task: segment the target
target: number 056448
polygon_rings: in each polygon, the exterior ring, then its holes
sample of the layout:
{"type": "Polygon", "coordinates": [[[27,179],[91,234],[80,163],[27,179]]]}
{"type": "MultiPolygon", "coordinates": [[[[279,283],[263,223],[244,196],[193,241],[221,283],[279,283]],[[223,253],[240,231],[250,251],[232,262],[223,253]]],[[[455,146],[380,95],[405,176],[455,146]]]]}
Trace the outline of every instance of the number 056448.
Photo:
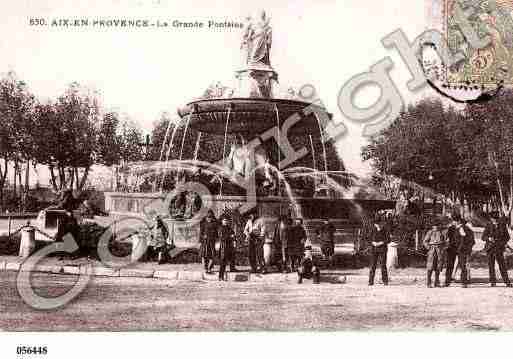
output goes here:
{"type": "Polygon", "coordinates": [[[17,355],[45,355],[49,352],[46,346],[18,346],[17,349],[17,355]]]}

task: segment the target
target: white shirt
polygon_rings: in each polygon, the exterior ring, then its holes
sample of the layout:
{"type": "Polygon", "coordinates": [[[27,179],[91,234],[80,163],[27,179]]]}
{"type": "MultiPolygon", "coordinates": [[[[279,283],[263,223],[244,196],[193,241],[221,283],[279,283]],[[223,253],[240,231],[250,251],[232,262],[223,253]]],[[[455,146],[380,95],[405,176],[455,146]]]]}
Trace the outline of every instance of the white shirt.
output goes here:
{"type": "Polygon", "coordinates": [[[247,237],[251,234],[259,236],[264,236],[265,234],[265,226],[261,220],[253,220],[249,219],[246,224],[245,226],[244,233],[247,237]]]}

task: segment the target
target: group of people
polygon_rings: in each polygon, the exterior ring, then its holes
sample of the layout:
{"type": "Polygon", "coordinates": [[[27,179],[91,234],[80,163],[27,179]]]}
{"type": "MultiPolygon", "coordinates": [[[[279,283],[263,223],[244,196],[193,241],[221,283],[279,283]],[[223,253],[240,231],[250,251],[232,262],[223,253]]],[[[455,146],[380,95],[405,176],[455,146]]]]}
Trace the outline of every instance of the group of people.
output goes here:
{"type": "MultiPolygon", "coordinates": [[[[445,281],[443,285],[447,287],[451,285],[456,262],[461,270],[460,278],[462,287],[467,288],[469,284],[469,274],[467,269],[475,242],[474,233],[465,219],[459,216],[455,216],[448,225],[444,225],[440,222],[434,222],[423,238],[422,243],[427,252],[426,270],[427,268],[426,283],[427,287],[441,287],[440,276],[445,267],[445,281]]],[[[486,243],[484,249],[488,257],[489,279],[491,286],[496,286],[495,262],[497,263],[504,283],[508,287],[512,286],[508,274],[504,258],[505,249],[510,238],[505,217],[489,217],[481,239],[486,243]]],[[[377,221],[373,226],[370,234],[371,256],[369,275],[369,285],[373,285],[377,263],[380,262],[383,285],[388,285],[389,280],[386,266],[387,258],[387,247],[390,240],[390,235],[385,223],[377,221]]]]}
{"type": "MultiPolygon", "coordinates": [[[[466,288],[469,283],[469,276],[467,272],[467,264],[472,253],[472,249],[475,243],[474,234],[472,230],[463,218],[456,216],[446,229],[436,222],[426,234],[423,240],[423,244],[427,251],[427,286],[432,287],[432,273],[435,273],[434,287],[440,287],[440,274],[445,264],[445,286],[450,286],[452,279],[452,275],[455,263],[457,258],[461,272],[461,280],[462,286],[466,288]]],[[[510,238],[507,226],[507,219],[504,217],[499,218],[495,217],[490,217],[482,235],[482,239],[485,243],[484,249],[488,257],[489,275],[489,279],[491,286],[496,286],[496,282],[495,263],[497,262],[503,281],[507,287],[511,287],[504,258],[504,253],[508,242],[510,238]]]]}
{"type": "MultiPolygon", "coordinates": [[[[427,286],[432,287],[432,274],[435,273],[435,278],[434,287],[440,287],[440,273],[445,265],[445,281],[444,286],[448,287],[452,281],[452,275],[456,261],[458,259],[458,265],[461,269],[461,283],[465,289],[469,283],[469,275],[467,271],[467,265],[470,259],[472,252],[472,248],[475,244],[474,233],[465,220],[460,217],[455,217],[446,229],[436,222],[424,237],[423,244],[427,251],[427,286]]],[[[507,287],[512,286],[508,276],[508,272],[504,260],[504,254],[509,238],[509,234],[507,226],[507,221],[505,217],[500,218],[490,217],[482,235],[482,239],[485,243],[484,249],[488,257],[488,261],[489,277],[491,286],[495,287],[497,280],[495,273],[495,263],[497,262],[503,280],[507,287]]]]}
{"type": "MultiPolygon", "coordinates": [[[[265,261],[264,254],[264,246],[273,247],[278,256],[274,259],[278,266],[278,270],[285,273],[297,271],[301,278],[301,273],[310,273],[310,271],[305,269],[312,265],[315,272],[319,267],[314,265],[311,253],[312,248],[301,218],[293,219],[287,216],[281,216],[277,224],[274,228],[274,232],[271,236],[267,230],[263,219],[258,219],[255,214],[251,214],[245,226],[244,234],[248,242],[248,255],[252,273],[260,272],[265,273],[268,271],[267,264],[270,260],[265,261]]],[[[327,259],[329,267],[333,266],[335,226],[326,218],[316,233],[321,246],[321,250],[323,257],[327,259]]]]}
{"type": "Polygon", "coordinates": [[[228,216],[222,216],[220,225],[211,209],[207,215],[200,225],[200,256],[206,273],[211,273],[214,265],[214,259],[216,256],[216,243],[219,243],[219,262],[220,266],[219,273],[219,280],[225,280],[225,271],[228,264],[231,272],[237,271],[235,264],[236,246],[236,240],[235,233],[230,224],[228,216]]]}
{"type": "MultiPolygon", "coordinates": [[[[303,278],[314,278],[317,283],[320,273],[318,267],[314,264],[311,249],[311,244],[308,240],[302,219],[293,219],[287,216],[280,217],[272,232],[267,226],[263,218],[258,218],[253,212],[245,223],[243,234],[247,244],[247,255],[251,273],[260,273],[265,274],[271,270],[270,263],[276,263],[279,272],[298,272],[298,281],[302,282],[303,278]]],[[[205,272],[212,273],[216,251],[216,243],[220,243],[217,255],[219,262],[219,280],[224,280],[228,264],[231,272],[238,271],[235,265],[236,245],[236,238],[230,222],[230,218],[222,216],[220,225],[211,209],[200,225],[200,254],[205,272]]],[[[318,232],[319,237],[324,239],[323,253],[329,254],[330,262],[334,252],[334,243],[333,238],[334,228],[327,219],[318,232]]]]}

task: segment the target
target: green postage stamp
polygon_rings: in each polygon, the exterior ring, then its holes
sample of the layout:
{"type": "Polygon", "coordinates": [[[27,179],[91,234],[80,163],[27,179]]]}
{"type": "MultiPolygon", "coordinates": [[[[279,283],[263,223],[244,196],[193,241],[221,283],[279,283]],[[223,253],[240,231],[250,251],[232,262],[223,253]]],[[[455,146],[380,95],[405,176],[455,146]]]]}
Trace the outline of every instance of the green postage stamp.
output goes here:
{"type": "Polygon", "coordinates": [[[433,16],[437,17],[443,21],[443,27],[449,49],[453,52],[464,52],[465,60],[450,68],[446,69],[446,81],[450,84],[457,84],[470,83],[482,85],[496,84],[501,81],[507,85],[513,85],[513,0],[431,0],[431,4],[428,8],[433,16]],[[460,9],[465,9],[467,13],[466,18],[473,31],[480,39],[488,36],[490,40],[487,45],[481,48],[472,47],[461,28],[456,13],[458,5],[460,9]],[[441,16],[433,13],[441,11],[441,16]]]}

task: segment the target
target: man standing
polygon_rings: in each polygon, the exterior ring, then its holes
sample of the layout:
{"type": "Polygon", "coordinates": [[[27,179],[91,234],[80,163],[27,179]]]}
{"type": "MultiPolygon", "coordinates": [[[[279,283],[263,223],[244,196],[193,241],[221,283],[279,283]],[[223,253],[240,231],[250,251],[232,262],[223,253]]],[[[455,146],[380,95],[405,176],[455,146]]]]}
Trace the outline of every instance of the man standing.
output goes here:
{"type": "Polygon", "coordinates": [[[489,277],[491,286],[495,288],[496,284],[495,262],[497,262],[503,280],[507,287],[511,287],[512,285],[509,279],[507,270],[504,259],[504,253],[506,245],[510,238],[507,228],[506,219],[505,217],[500,218],[498,223],[496,219],[492,217],[486,226],[482,236],[483,241],[485,241],[485,251],[487,252],[489,269],[489,277]]]}
{"type": "Polygon", "coordinates": [[[380,262],[382,280],[384,285],[388,285],[388,275],[386,265],[387,249],[390,238],[389,234],[384,227],[384,224],[380,222],[376,222],[373,226],[371,233],[371,261],[369,275],[369,286],[374,285],[374,281],[375,273],[378,261],[380,262]]]}
{"type": "Polygon", "coordinates": [[[251,269],[251,273],[256,273],[258,269],[257,267],[262,268],[263,266],[263,256],[261,253],[263,244],[261,240],[265,234],[265,229],[262,221],[260,221],[256,218],[256,214],[252,213],[249,217],[244,229],[244,234],[248,242],[248,258],[250,265],[251,269]]]}
{"type": "Polygon", "coordinates": [[[230,262],[230,272],[235,271],[234,261],[235,251],[235,234],[233,230],[230,226],[227,217],[223,217],[219,231],[219,238],[220,242],[219,255],[220,263],[219,278],[220,282],[225,280],[225,275],[226,265],[230,262]]]}
{"type": "Polygon", "coordinates": [[[63,241],[64,236],[69,233],[71,234],[75,241],[79,241],[80,228],[78,222],[73,213],[80,203],[80,200],[76,199],[73,195],[73,191],[68,189],[63,191],[62,190],[59,201],[55,206],[48,207],[47,209],[51,209],[64,210],[65,214],[61,219],[60,217],[61,222],[56,233],[55,238],[56,241],[63,241]]]}
{"type": "Polygon", "coordinates": [[[281,250],[281,260],[279,269],[286,273],[288,269],[289,257],[288,247],[291,235],[291,231],[292,227],[290,218],[286,216],[282,216],[279,222],[276,227],[275,232],[275,240],[279,250],[281,250]]]}
{"type": "Polygon", "coordinates": [[[461,268],[461,280],[463,288],[467,288],[469,280],[467,270],[467,264],[470,258],[472,252],[472,248],[475,243],[474,236],[472,229],[471,229],[463,218],[459,218],[457,229],[457,236],[459,236],[457,254],[458,252],[458,261],[461,268]]]}
{"type": "Polygon", "coordinates": [[[218,239],[218,223],[213,211],[209,210],[205,219],[202,220],[200,224],[200,255],[204,269],[205,273],[210,274],[212,270],[213,266],[213,261],[215,254],[215,245],[218,239]]]}
{"type": "Polygon", "coordinates": [[[331,267],[333,265],[334,247],[334,243],[335,227],[330,223],[329,219],[326,218],[323,223],[321,227],[317,232],[320,241],[321,247],[322,256],[328,260],[328,267],[331,267]]]}
{"type": "Polygon", "coordinates": [[[165,263],[168,259],[168,253],[172,246],[168,243],[169,239],[169,232],[167,226],[159,215],[157,215],[154,220],[155,223],[153,227],[153,248],[157,256],[157,260],[159,265],[165,263]]]}
{"type": "Polygon", "coordinates": [[[459,236],[457,233],[458,218],[454,218],[447,230],[447,239],[446,260],[445,283],[445,287],[450,286],[452,279],[452,274],[454,269],[454,265],[457,257],[458,252],[459,240],[459,236]]]}
{"type": "Polygon", "coordinates": [[[427,257],[427,287],[432,287],[432,275],[433,269],[435,272],[435,287],[440,287],[440,271],[442,270],[443,260],[443,252],[446,246],[446,238],[444,234],[440,231],[438,224],[433,224],[432,229],[427,232],[423,240],[423,246],[428,250],[427,257]]]}
{"type": "Polygon", "coordinates": [[[291,263],[291,271],[295,271],[299,266],[302,258],[304,254],[304,244],[306,240],[306,232],[303,226],[302,218],[298,218],[294,224],[290,242],[289,250],[289,254],[291,263]]]}

